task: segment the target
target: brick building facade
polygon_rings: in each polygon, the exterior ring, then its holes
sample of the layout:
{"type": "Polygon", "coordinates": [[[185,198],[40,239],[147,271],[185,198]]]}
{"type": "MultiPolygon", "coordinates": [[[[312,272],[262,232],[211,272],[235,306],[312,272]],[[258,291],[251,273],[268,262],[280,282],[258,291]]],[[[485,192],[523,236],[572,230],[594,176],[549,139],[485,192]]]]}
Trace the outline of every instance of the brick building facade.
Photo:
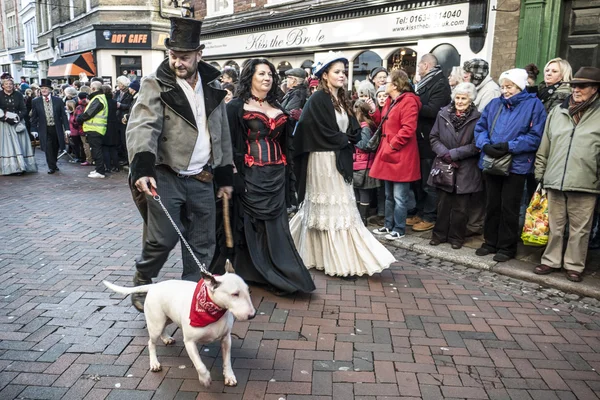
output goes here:
{"type": "Polygon", "coordinates": [[[22,71],[21,62],[24,56],[23,26],[20,19],[19,13],[21,6],[21,0],[0,0],[0,69],[2,72],[8,72],[14,77],[19,77],[22,71]]]}
{"type": "MultiPolygon", "coordinates": [[[[520,0],[507,0],[500,3],[500,8],[496,10],[495,31],[492,56],[491,69],[492,76],[497,79],[503,71],[516,67],[516,58],[520,16],[520,0]]],[[[517,67],[524,67],[524,65],[520,65],[517,67]]]]}

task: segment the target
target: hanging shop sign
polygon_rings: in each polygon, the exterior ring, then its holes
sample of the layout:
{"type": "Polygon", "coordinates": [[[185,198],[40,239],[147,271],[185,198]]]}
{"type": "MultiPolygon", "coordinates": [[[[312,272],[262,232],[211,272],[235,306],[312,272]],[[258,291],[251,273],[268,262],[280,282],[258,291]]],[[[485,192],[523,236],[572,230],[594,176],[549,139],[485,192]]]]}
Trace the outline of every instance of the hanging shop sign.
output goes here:
{"type": "Polygon", "coordinates": [[[23,68],[31,68],[33,69],[38,68],[38,62],[36,61],[23,60],[21,64],[23,68]]]}
{"type": "Polygon", "coordinates": [[[460,3],[450,5],[420,9],[339,21],[269,31],[204,40],[206,47],[203,53],[207,56],[212,56],[277,50],[285,49],[318,47],[337,44],[367,42],[365,41],[395,40],[452,33],[466,32],[469,12],[469,3],[460,3]]]}

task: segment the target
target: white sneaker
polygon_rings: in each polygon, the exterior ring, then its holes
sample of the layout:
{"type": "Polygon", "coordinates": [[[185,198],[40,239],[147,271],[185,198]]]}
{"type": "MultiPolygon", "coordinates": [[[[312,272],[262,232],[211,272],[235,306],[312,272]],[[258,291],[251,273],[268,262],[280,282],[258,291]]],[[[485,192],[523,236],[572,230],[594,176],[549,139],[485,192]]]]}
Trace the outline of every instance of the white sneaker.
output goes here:
{"type": "Polygon", "coordinates": [[[102,179],[105,178],[105,175],[99,173],[94,170],[87,176],[90,178],[98,179],[102,179]]]}
{"type": "Polygon", "coordinates": [[[388,229],[384,227],[380,228],[377,228],[371,231],[375,234],[378,235],[385,235],[390,233],[391,231],[388,229]]]}
{"type": "Polygon", "coordinates": [[[385,234],[385,239],[392,241],[395,240],[403,238],[406,235],[402,234],[398,234],[400,233],[393,231],[386,235],[385,234]]]}

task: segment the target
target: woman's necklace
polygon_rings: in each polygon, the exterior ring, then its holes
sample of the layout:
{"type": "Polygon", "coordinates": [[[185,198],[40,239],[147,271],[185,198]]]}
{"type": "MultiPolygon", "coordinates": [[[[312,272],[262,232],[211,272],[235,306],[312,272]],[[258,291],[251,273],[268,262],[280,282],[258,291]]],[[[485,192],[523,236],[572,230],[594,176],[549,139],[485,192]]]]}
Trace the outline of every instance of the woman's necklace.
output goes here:
{"type": "Polygon", "coordinates": [[[266,101],[266,97],[262,99],[256,96],[251,94],[250,98],[259,103],[259,107],[260,106],[262,107],[264,102],[266,101]]]}

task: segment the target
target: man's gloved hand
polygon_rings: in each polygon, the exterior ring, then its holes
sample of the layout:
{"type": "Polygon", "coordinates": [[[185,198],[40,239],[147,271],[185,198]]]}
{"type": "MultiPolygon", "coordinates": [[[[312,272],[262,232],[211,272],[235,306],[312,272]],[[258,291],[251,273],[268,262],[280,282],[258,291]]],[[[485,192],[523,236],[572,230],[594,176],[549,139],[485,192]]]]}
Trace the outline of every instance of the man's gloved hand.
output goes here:
{"type": "Polygon", "coordinates": [[[38,132],[31,132],[31,135],[36,139],[39,137],[38,132]]]}
{"type": "Polygon", "coordinates": [[[446,153],[440,157],[445,163],[450,164],[453,162],[453,161],[449,152],[447,153],[446,153]]]}
{"type": "Polygon", "coordinates": [[[494,147],[494,145],[493,145],[488,144],[483,147],[482,151],[489,156],[495,158],[499,158],[506,154],[508,152],[501,151],[494,147]]]}

